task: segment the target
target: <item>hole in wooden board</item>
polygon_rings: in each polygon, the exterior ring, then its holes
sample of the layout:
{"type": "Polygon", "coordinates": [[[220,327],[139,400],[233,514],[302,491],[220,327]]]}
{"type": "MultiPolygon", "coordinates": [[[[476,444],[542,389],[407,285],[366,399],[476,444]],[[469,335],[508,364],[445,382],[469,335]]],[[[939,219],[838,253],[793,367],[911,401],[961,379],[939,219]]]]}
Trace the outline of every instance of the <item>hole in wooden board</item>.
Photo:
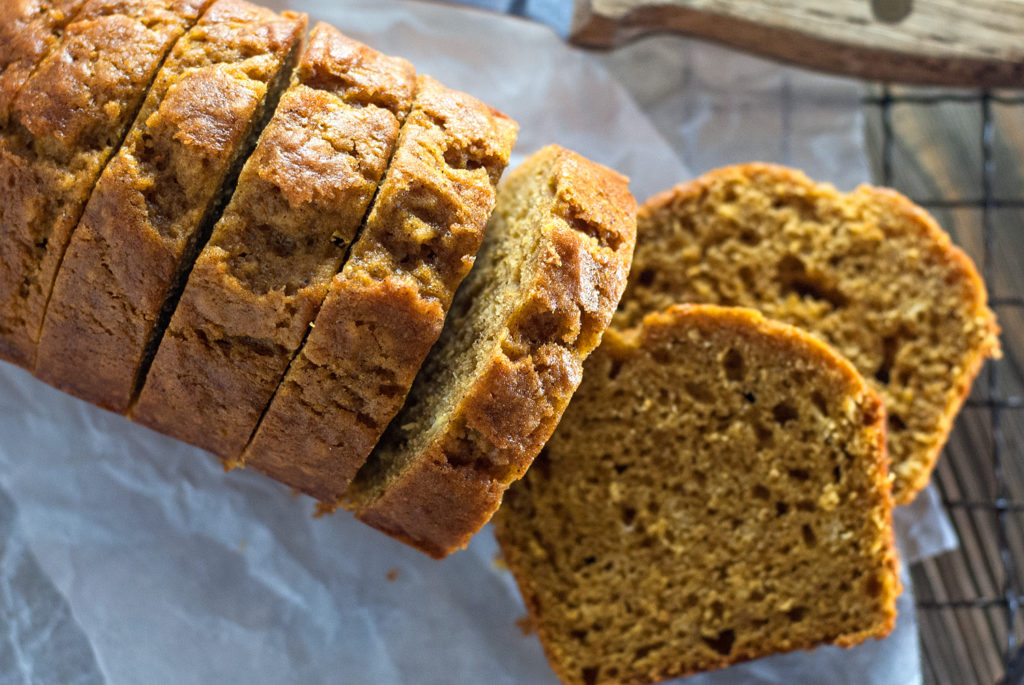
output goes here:
{"type": "Polygon", "coordinates": [[[910,15],[913,9],[913,0],[872,0],[871,5],[873,15],[876,20],[887,23],[898,23],[910,15]]]}

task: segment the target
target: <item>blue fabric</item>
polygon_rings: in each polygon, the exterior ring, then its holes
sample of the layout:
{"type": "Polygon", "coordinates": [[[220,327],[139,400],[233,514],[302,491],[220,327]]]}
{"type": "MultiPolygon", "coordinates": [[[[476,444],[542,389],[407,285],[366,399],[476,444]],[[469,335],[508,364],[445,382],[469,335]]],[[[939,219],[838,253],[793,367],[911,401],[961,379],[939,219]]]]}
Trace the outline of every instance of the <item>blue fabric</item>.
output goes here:
{"type": "Polygon", "coordinates": [[[567,37],[573,13],[573,3],[567,0],[453,0],[458,3],[498,12],[522,16],[547,25],[563,37],[567,37]]]}

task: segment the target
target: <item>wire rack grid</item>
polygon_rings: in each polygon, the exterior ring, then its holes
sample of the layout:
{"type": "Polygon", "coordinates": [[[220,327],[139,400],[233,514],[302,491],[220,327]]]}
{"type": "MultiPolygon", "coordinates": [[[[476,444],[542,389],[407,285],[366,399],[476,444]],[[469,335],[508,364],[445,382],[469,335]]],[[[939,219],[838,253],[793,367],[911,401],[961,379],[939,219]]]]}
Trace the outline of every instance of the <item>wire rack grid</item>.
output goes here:
{"type": "Polygon", "coordinates": [[[1024,568],[1024,408],[1021,362],[1024,357],[1024,275],[1024,186],[1020,160],[1024,153],[1024,141],[1018,128],[1024,97],[1020,92],[980,92],[876,86],[864,100],[873,165],[878,182],[900,190],[931,211],[980,266],[990,293],[990,302],[1002,326],[1003,359],[987,363],[962,412],[933,477],[962,544],[958,550],[916,564],[910,569],[916,593],[925,682],[932,683],[1024,684],[1024,621],[1022,615],[1024,568]]]}

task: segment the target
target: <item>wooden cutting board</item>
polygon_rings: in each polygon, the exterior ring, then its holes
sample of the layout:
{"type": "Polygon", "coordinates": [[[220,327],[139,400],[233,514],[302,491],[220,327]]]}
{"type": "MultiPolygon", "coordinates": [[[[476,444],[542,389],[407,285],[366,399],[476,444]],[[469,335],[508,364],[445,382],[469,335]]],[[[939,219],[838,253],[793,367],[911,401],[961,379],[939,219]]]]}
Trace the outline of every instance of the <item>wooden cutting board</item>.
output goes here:
{"type": "Polygon", "coordinates": [[[640,36],[657,32],[674,31],[723,43],[744,50],[815,69],[882,81],[974,87],[1024,87],[1024,0],[577,0],[570,38],[578,44],[595,47],[612,47],[640,36]]]}

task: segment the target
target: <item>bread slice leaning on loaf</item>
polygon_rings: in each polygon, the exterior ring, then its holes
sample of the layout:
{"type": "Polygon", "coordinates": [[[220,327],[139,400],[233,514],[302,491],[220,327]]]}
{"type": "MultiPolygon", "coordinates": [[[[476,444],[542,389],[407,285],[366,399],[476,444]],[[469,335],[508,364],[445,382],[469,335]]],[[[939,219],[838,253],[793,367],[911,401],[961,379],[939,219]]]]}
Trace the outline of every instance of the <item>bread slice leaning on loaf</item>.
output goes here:
{"type": "Polygon", "coordinates": [[[884,440],[885,418],[881,400],[844,357],[802,330],[766,319],[751,309],[680,305],[645,317],[635,330],[611,330],[586,364],[583,382],[545,450],[520,483],[513,485],[495,519],[497,537],[507,564],[515,576],[548,659],[561,680],[568,684],[653,683],[764,656],[829,643],[846,646],[891,632],[900,588],[891,522],[890,482],[884,440]]]}
{"type": "Polygon", "coordinates": [[[5,0],[0,6],[0,132],[7,126],[11,102],[45,55],[59,43],[66,27],[73,19],[86,0],[5,0]]]}
{"type": "Polygon", "coordinates": [[[195,259],[234,186],[236,175],[273,110],[298,57],[306,24],[305,15],[276,13],[241,0],[217,0],[176,44],[161,69],[125,141],[103,171],[69,243],[51,295],[39,343],[35,376],[66,392],[121,414],[127,411],[138,390],[195,259]]]}
{"type": "Polygon", "coordinates": [[[293,360],[243,458],[243,463],[324,501],[326,508],[333,508],[403,402],[423,359],[439,336],[454,293],[472,265],[495,200],[495,187],[509,159],[518,129],[514,121],[468,95],[449,90],[430,77],[420,75],[412,109],[402,129],[396,152],[364,227],[341,272],[335,276],[303,347],[293,360]]]}
{"type": "Polygon", "coordinates": [[[363,221],[391,156],[414,95],[415,73],[409,62],[380,54],[322,23],[316,26],[292,82],[240,176],[235,192],[193,269],[160,346],[131,417],[147,426],[204,448],[229,461],[237,461],[303,338],[363,221]]]}
{"type": "Polygon", "coordinates": [[[0,205],[0,354],[0,358],[31,370],[35,367],[36,348],[52,285],[72,232],[104,166],[118,148],[167,52],[203,11],[211,0],[89,0],[66,28],[58,45],[50,50],[18,92],[10,106],[8,125],[0,135],[0,187],[4,188],[4,200],[0,205]]]}
{"type": "Polygon", "coordinates": [[[622,328],[638,324],[645,314],[681,302],[746,306],[814,333],[846,356],[885,400],[888,417],[888,445],[894,476],[894,498],[898,504],[907,503],[925,486],[958,411],[985,358],[999,355],[998,328],[976,267],[924,211],[895,191],[863,186],[845,195],[829,185],[815,183],[798,171],[768,164],[746,164],[720,169],[658,195],[640,207],[638,241],[632,276],[614,324],[622,328]]]}
{"type": "Polygon", "coordinates": [[[582,361],[599,342],[625,286],[635,238],[635,204],[624,177],[565,149],[553,145],[531,156],[503,185],[477,264],[458,292],[443,333],[417,377],[409,398],[345,497],[359,519],[439,559],[462,546],[491,518],[509,484],[522,475],[552,432],[580,380],[582,361]]]}

